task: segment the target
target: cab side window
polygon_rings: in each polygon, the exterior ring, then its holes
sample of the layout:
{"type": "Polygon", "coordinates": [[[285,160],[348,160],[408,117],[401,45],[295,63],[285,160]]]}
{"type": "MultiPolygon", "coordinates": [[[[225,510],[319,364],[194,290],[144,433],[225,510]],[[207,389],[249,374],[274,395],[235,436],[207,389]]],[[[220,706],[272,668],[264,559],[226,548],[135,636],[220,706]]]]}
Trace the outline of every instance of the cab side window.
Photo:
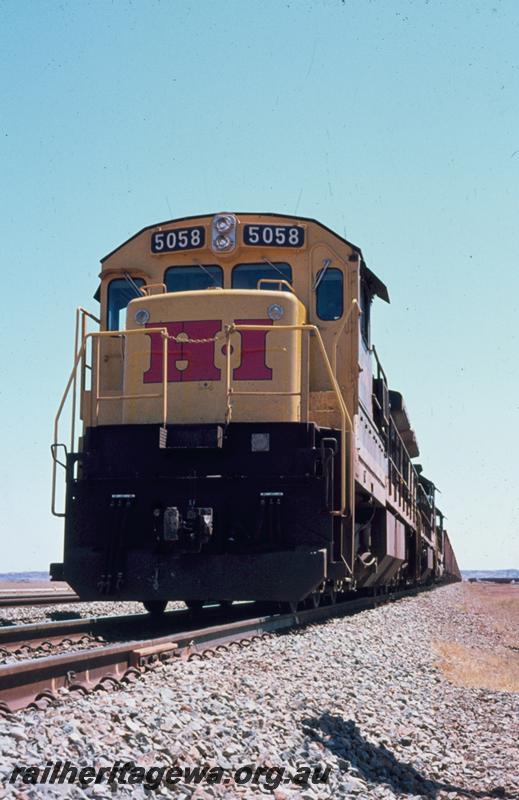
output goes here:
{"type": "Polygon", "coordinates": [[[318,317],[323,320],[330,321],[337,320],[342,317],[344,307],[343,292],[343,273],[341,269],[329,267],[320,271],[316,277],[316,308],[318,317]]]}
{"type": "MultiPolygon", "coordinates": [[[[124,328],[126,307],[130,301],[141,295],[137,293],[135,288],[124,278],[116,278],[109,283],[108,290],[108,303],[107,326],[108,330],[120,330],[124,328]]],[[[142,278],[131,278],[137,287],[143,286],[145,282],[142,278]]]]}

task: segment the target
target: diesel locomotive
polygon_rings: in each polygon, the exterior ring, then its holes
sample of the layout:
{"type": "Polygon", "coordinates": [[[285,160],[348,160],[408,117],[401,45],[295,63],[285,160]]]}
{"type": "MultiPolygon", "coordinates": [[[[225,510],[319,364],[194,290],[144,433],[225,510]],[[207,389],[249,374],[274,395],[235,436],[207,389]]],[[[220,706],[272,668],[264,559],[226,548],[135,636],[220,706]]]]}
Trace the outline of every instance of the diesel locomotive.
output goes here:
{"type": "Polygon", "coordinates": [[[65,519],[64,562],[51,565],[51,577],[67,581],[82,599],[141,600],[150,611],[160,612],[169,600],[182,600],[194,608],[208,602],[256,600],[291,604],[333,602],[340,592],[384,590],[459,578],[459,570],[435,498],[435,486],[416,462],[420,451],[401,391],[391,388],[370,336],[373,299],[389,302],[387,287],[367,266],[359,248],[315,220],[278,214],[220,213],[168,221],[145,228],[102,259],[97,315],[77,309],[73,368],[56,417],[54,430],[52,512],[65,519]],[[67,408],[70,437],[61,438],[67,408]],[[60,494],[58,475],[66,478],[60,494]]]}

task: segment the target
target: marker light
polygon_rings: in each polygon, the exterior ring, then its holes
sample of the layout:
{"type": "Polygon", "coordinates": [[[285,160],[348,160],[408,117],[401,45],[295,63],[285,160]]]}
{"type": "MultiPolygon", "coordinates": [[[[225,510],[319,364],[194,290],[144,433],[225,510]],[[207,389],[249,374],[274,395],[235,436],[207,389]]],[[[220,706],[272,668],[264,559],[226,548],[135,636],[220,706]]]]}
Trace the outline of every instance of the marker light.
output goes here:
{"type": "Polygon", "coordinates": [[[271,304],[268,308],[267,312],[270,319],[274,321],[278,320],[282,318],[284,314],[284,308],[279,304],[271,304]]]}
{"type": "Polygon", "coordinates": [[[150,314],[148,310],[144,309],[138,309],[135,314],[135,322],[140,325],[145,325],[150,318],[150,314]]]}

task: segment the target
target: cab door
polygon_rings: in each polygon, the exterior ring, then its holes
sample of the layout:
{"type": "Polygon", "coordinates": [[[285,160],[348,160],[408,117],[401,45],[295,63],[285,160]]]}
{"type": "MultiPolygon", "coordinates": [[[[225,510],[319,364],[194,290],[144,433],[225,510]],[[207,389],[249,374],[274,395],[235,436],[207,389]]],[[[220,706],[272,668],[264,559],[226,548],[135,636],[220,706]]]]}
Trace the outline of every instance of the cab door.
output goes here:
{"type": "MultiPolygon", "coordinates": [[[[358,403],[359,343],[358,311],[354,301],[358,302],[360,265],[357,256],[341,256],[331,247],[323,244],[313,247],[311,261],[311,289],[310,304],[312,321],[319,329],[332,370],[340,388],[351,418],[355,415],[358,403]]],[[[311,341],[310,396],[310,418],[321,425],[340,427],[340,418],[337,407],[337,402],[318,343],[314,336],[311,341]]]]}

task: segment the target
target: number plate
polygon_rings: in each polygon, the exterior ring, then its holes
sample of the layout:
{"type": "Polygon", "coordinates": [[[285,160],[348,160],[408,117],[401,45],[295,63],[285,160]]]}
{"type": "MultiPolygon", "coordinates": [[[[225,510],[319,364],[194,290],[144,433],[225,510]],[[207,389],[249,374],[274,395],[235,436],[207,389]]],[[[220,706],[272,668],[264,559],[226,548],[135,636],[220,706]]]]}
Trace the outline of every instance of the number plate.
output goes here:
{"type": "Polygon", "coordinates": [[[244,244],[256,246],[291,247],[298,248],[304,246],[305,238],[305,229],[301,226],[269,225],[250,225],[248,224],[244,226],[244,244]]]}
{"type": "Polygon", "coordinates": [[[151,237],[151,252],[154,254],[167,253],[200,248],[205,245],[205,228],[202,226],[182,228],[166,231],[154,232],[151,237]]]}

